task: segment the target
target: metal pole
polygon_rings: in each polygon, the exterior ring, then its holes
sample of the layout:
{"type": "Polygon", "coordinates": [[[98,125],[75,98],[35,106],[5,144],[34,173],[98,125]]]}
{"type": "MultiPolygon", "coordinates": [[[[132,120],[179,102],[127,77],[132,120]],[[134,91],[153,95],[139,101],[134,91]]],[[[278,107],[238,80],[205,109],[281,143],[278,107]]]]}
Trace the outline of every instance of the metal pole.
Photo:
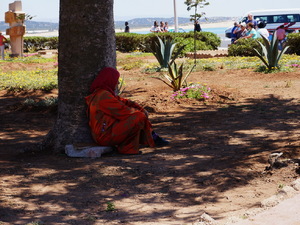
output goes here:
{"type": "Polygon", "coordinates": [[[176,4],[176,0],[173,0],[174,8],[174,20],[175,28],[175,32],[178,32],[178,20],[177,15],[176,4]]]}

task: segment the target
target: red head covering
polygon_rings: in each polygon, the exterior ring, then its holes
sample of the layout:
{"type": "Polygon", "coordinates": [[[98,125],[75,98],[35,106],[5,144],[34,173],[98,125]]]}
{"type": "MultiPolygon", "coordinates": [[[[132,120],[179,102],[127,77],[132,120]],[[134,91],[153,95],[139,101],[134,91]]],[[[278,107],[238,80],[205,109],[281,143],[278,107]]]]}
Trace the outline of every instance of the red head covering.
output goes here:
{"type": "Polygon", "coordinates": [[[108,91],[115,95],[115,88],[118,83],[119,78],[120,76],[119,72],[115,69],[110,67],[105,67],[100,71],[95,79],[92,84],[90,88],[90,92],[92,93],[97,89],[103,89],[108,91]]]}

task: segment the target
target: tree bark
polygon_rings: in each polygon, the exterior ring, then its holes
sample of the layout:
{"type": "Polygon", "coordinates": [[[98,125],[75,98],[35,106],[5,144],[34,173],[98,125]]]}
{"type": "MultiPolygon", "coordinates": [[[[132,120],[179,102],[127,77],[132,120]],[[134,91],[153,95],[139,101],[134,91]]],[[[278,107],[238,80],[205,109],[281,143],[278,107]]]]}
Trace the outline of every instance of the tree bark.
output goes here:
{"type": "Polygon", "coordinates": [[[57,119],[54,126],[45,139],[44,146],[57,152],[62,151],[67,144],[84,143],[89,143],[93,142],[91,137],[86,114],[86,106],[84,97],[88,95],[89,88],[91,83],[101,68],[108,66],[115,67],[116,63],[116,57],[115,34],[113,14],[113,0],[60,0],[59,40],[58,71],[58,87],[59,91],[58,100],[58,112],[57,119]]]}

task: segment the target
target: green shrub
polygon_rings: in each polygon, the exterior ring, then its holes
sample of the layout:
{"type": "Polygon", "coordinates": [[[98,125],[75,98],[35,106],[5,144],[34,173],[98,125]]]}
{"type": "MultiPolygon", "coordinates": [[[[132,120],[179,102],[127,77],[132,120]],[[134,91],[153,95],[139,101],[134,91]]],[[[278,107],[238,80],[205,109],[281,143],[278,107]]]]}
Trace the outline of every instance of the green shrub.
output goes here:
{"type": "Polygon", "coordinates": [[[46,47],[48,47],[48,49],[58,49],[58,37],[49,37],[46,43],[45,44],[46,47]]]}
{"type": "Polygon", "coordinates": [[[35,52],[39,50],[45,49],[45,43],[47,42],[47,38],[45,37],[24,37],[24,51],[27,52],[35,52]]]}
{"type": "Polygon", "coordinates": [[[235,43],[237,44],[232,44],[228,49],[228,55],[231,56],[256,56],[256,54],[254,48],[259,49],[257,50],[261,51],[261,47],[257,41],[255,40],[262,41],[262,39],[261,38],[257,39],[247,38],[249,39],[240,39],[235,43]]]}
{"type": "Polygon", "coordinates": [[[58,47],[58,37],[39,37],[33,36],[31,37],[24,37],[24,51],[27,52],[35,52],[46,48],[51,49],[57,49],[58,47]]]}
{"type": "MultiPolygon", "coordinates": [[[[221,43],[221,39],[215,34],[210,32],[196,32],[196,39],[201,41],[205,43],[210,50],[217,50],[221,43]]],[[[190,37],[194,37],[194,32],[189,32],[190,37]]]]}
{"type": "Polygon", "coordinates": [[[144,51],[145,50],[142,44],[143,44],[143,36],[142,34],[126,33],[116,33],[116,47],[117,51],[124,52],[132,52],[137,50],[142,51],[144,51]]]}
{"type": "MultiPolygon", "coordinates": [[[[175,52],[179,46],[185,46],[180,55],[181,57],[185,55],[185,53],[189,52],[193,52],[194,50],[194,38],[191,37],[187,38],[180,37],[176,37],[175,40],[175,41],[177,44],[176,48],[175,46],[175,52]]],[[[206,45],[206,43],[200,40],[196,40],[196,50],[210,50],[213,48],[210,46],[206,45]]]]}
{"type": "Polygon", "coordinates": [[[176,100],[174,99],[191,98],[201,100],[205,100],[209,98],[210,98],[209,93],[211,92],[211,88],[204,85],[191,83],[191,84],[186,87],[181,88],[177,91],[176,91],[172,94],[171,99],[176,100]]]}
{"type": "Polygon", "coordinates": [[[35,99],[30,98],[26,98],[24,102],[23,103],[24,106],[29,106],[39,108],[45,108],[57,106],[58,102],[58,98],[56,97],[46,97],[45,99],[38,101],[33,100],[35,99]]]}
{"type": "Polygon", "coordinates": [[[158,61],[160,65],[161,68],[168,68],[168,65],[173,63],[173,62],[183,50],[184,46],[180,46],[174,53],[175,46],[178,44],[174,42],[174,38],[173,40],[167,39],[163,39],[163,40],[157,36],[157,40],[158,39],[154,44],[155,44],[153,49],[152,50],[151,48],[152,52],[158,61]]]}
{"type": "Polygon", "coordinates": [[[300,33],[290,33],[292,34],[288,34],[287,43],[288,47],[289,45],[290,47],[288,51],[289,54],[295,54],[300,55],[300,33]]]}
{"type": "Polygon", "coordinates": [[[164,75],[168,82],[164,81],[163,79],[159,78],[158,79],[162,81],[168,86],[173,89],[174,92],[178,91],[182,87],[187,84],[186,79],[188,78],[195,66],[193,66],[184,76],[183,66],[183,62],[178,68],[176,63],[174,62],[173,64],[169,64],[168,67],[168,73],[164,75]]]}
{"type": "Polygon", "coordinates": [[[130,70],[131,70],[135,68],[139,68],[143,65],[143,61],[142,60],[138,60],[136,61],[127,63],[122,66],[122,69],[127,71],[130,70]]]}
{"type": "MultiPolygon", "coordinates": [[[[154,41],[156,41],[158,36],[162,39],[168,39],[173,40],[177,43],[186,45],[185,49],[181,52],[183,56],[186,52],[190,52],[194,43],[194,33],[192,30],[191,32],[181,33],[175,33],[171,32],[161,33],[138,34],[134,33],[116,33],[116,47],[117,51],[124,52],[132,52],[136,51],[145,52],[151,52],[151,47],[154,47],[154,41]]],[[[33,36],[31,37],[24,37],[24,48],[25,52],[36,52],[36,51],[48,48],[49,49],[58,49],[58,37],[39,37],[33,36]]],[[[221,42],[220,38],[216,34],[209,32],[196,32],[197,50],[213,50],[217,49],[221,42]]]]}
{"type": "MultiPolygon", "coordinates": [[[[184,45],[186,45],[181,55],[183,55],[187,52],[193,51],[194,47],[194,32],[178,33],[167,32],[165,33],[152,34],[154,33],[147,34],[121,33],[116,33],[116,47],[118,51],[125,52],[132,52],[137,50],[144,52],[151,52],[151,48],[153,49],[155,44],[154,44],[157,39],[157,36],[163,39],[175,40],[178,45],[177,47],[184,45]]],[[[216,34],[208,32],[197,32],[196,34],[197,46],[197,50],[213,50],[217,49],[221,42],[220,38],[216,34]]]]}
{"type": "Polygon", "coordinates": [[[269,40],[265,37],[262,38],[264,42],[264,44],[260,43],[262,42],[258,42],[260,45],[262,50],[260,51],[254,48],[256,54],[261,60],[264,63],[268,70],[278,69],[278,64],[281,58],[286,51],[289,47],[290,46],[285,46],[280,52],[278,49],[278,45],[279,41],[277,38],[277,32],[274,32],[274,36],[273,34],[272,39],[269,43],[269,40]]]}

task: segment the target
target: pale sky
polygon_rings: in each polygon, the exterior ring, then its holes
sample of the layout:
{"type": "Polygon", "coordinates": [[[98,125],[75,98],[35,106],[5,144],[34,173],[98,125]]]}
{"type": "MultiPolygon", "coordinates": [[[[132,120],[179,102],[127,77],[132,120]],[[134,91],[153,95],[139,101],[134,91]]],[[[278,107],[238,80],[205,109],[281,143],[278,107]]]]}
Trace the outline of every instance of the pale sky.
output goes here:
{"type": "MultiPolygon", "coordinates": [[[[205,12],[207,17],[222,16],[229,16],[240,17],[249,11],[253,10],[264,9],[300,8],[300,0],[253,0],[249,1],[241,0],[208,0],[211,4],[199,10],[205,12]]],[[[115,20],[126,20],[143,17],[163,17],[168,18],[174,16],[173,0],[114,0],[114,10],[115,20]]],[[[30,15],[35,16],[33,21],[41,21],[58,22],[59,14],[59,0],[22,0],[23,10],[26,13],[30,15]]],[[[180,17],[189,17],[189,15],[193,13],[186,10],[186,5],[184,4],[184,0],[176,0],[177,8],[177,15],[180,17]]],[[[14,0],[0,0],[0,21],[4,21],[4,14],[8,9],[8,4],[14,2],[14,0]]]]}

